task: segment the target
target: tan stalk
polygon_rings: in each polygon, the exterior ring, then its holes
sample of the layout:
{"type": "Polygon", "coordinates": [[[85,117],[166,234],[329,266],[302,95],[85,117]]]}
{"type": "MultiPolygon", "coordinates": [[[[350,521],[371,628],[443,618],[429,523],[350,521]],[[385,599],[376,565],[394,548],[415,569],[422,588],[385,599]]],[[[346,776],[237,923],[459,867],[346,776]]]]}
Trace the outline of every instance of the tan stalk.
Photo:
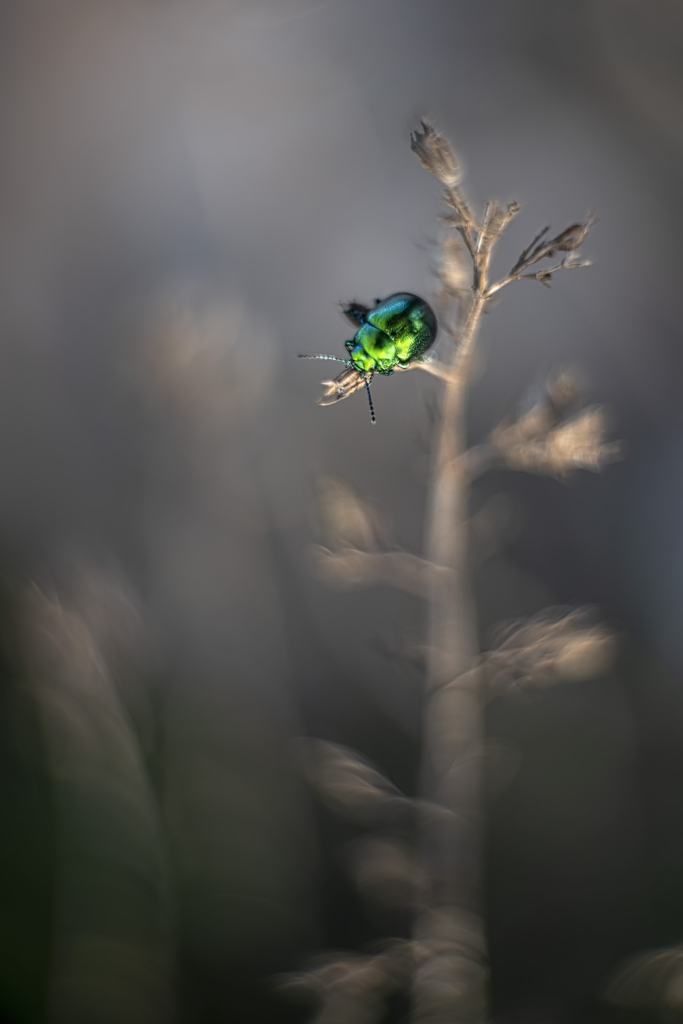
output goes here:
{"type": "Polygon", "coordinates": [[[485,977],[486,947],[481,900],[481,779],[482,717],[476,674],[469,671],[477,654],[476,610],[470,590],[467,566],[467,530],[469,482],[464,454],[466,449],[465,418],[468,371],[479,324],[486,300],[488,259],[475,258],[476,266],[471,305],[445,381],[429,499],[425,546],[428,561],[451,571],[434,577],[428,600],[428,663],[423,738],[422,797],[457,813],[445,817],[425,816],[421,824],[421,850],[428,889],[424,908],[417,921],[414,936],[422,952],[413,985],[415,1022],[480,1021],[485,1018],[485,977]]]}
{"type": "MultiPolygon", "coordinates": [[[[476,610],[468,573],[469,494],[472,480],[494,464],[561,477],[576,467],[595,471],[618,456],[618,445],[606,441],[603,411],[594,406],[567,417],[577,391],[567,373],[549,383],[545,399],[516,419],[500,423],[485,442],[466,448],[466,400],[479,324],[489,299],[510,283],[530,278],[548,286],[556,272],[588,265],[576,253],[594,220],[591,216],[548,239],[548,227],[536,235],[506,276],[490,284],[489,267],[493,249],[521,205],[488,202],[479,221],[459,189],[460,166],[447,141],[425,122],[410,142],[422,165],[440,180],[450,212],[442,220],[456,232],[472,265],[472,285],[466,292],[456,235],[443,243],[434,267],[441,286],[437,295],[442,329],[454,344],[449,361],[416,360],[404,368],[424,370],[444,382],[428,500],[424,558],[385,548],[360,500],[338,486],[328,491],[327,509],[337,524],[335,550],[315,549],[313,563],[319,576],[338,586],[392,585],[425,598],[428,608],[428,636],[419,799],[411,803],[418,812],[420,862],[414,874],[416,917],[411,944],[413,1024],[483,1024],[487,1016],[487,946],[482,900],[484,731],[482,702],[501,687],[549,685],[554,679],[582,677],[604,661],[610,645],[606,632],[585,626],[579,613],[551,614],[511,633],[496,652],[479,656],[476,610]],[[547,265],[558,254],[563,254],[560,263],[547,265]]],[[[324,1008],[316,1021],[355,1024],[363,1006],[367,1022],[378,1020],[379,1004],[371,1004],[355,973],[337,958],[333,984],[316,988],[324,1008]],[[337,1003],[338,988],[350,1000],[342,1014],[337,1003]]],[[[370,770],[350,751],[343,754],[347,778],[326,745],[331,767],[321,787],[333,801],[354,805],[357,818],[367,801],[378,810],[377,793],[394,792],[387,779],[380,788],[360,784],[370,770]]],[[[385,987],[367,957],[362,962],[380,989],[385,987]]],[[[411,806],[409,799],[392,796],[390,808],[411,806]]],[[[401,979],[392,975],[394,987],[401,987],[401,979]]]]}
{"type": "MultiPolygon", "coordinates": [[[[481,317],[489,298],[511,282],[532,277],[547,285],[556,271],[588,265],[575,254],[593,222],[592,216],[548,240],[546,229],[536,237],[507,275],[490,285],[489,266],[494,246],[522,205],[487,202],[482,220],[478,222],[457,186],[458,162],[444,138],[425,122],[412,139],[412,148],[424,166],[445,185],[444,200],[455,212],[443,219],[460,234],[472,262],[473,276],[467,313],[461,330],[445,328],[455,344],[449,363],[432,365],[430,370],[444,381],[428,504],[425,544],[426,562],[439,570],[428,575],[428,644],[421,775],[422,807],[441,806],[448,814],[423,814],[420,827],[421,877],[426,880],[414,931],[416,962],[413,984],[413,1021],[417,1024],[482,1024],[487,1014],[487,947],[482,900],[483,697],[477,665],[478,643],[476,608],[470,588],[467,554],[467,527],[470,484],[479,467],[466,445],[466,399],[473,353],[481,317]],[[528,268],[559,253],[565,254],[560,264],[527,273],[528,268]]],[[[496,453],[496,446],[491,443],[479,452],[480,471],[496,453]]],[[[446,326],[453,318],[441,317],[446,326]]]]}

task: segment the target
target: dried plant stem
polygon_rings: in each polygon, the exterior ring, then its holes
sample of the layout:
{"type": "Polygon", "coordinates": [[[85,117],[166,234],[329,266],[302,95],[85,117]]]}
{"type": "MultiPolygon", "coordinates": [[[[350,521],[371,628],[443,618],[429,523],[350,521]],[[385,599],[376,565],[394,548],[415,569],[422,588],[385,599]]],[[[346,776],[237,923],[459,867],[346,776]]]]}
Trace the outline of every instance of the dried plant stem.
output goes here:
{"type": "Polygon", "coordinates": [[[477,652],[476,612],[468,580],[466,527],[469,484],[466,461],[465,414],[468,367],[486,297],[486,267],[479,263],[471,306],[451,362],[443,393],[439,432],[434,461],[425,544],[428,561],[451,571],[433,579],[428,606],[428,664],[423,738],[422,797],[455,813],[439,817],[425,816],[421,824],[421,851],[428,883],[424,908],[416,924],[415,938],[421,950],[421,963],[413,980],[414,1020],[423,1024],[440,1022],[479,1022],[485,1018],[486,947],[481,906],[481,774],[482,714],[476,678],[471,668],[477,652]]]}
{"type": "MultiPolygon", "coordinates": [[[[488,272],[493,247],[522,206],[488,201],[481,221],[475,217],[459,188],[459,164],[448,143],[429,123],[422,121],[422,129],[411,136],[411,147],[424,167],[444,185],[443,199],[453,212],[441,219],[458,232],[472,261],[473,275],[467,315],[461,330],[447,329],[456,345],[449,366],[437,367],[444,386],[429,500],[425,546],[427,562],[443,570],[431,576],[428,600],[428,657],[423,734],[422,797],[424,804],[439,805],[450,813],[422,818],[420,833],[424,894],[415,929],[417,964],[413,984],[414,1024],[481,1024],[486,1016],[486,940],[481,901],[482,830],[482,706],[476,665],[477,645],[476,613],[467,571],[467,527],[469,486],[478,461],[466,449],[465,426],[466,394],[472,353],[480,320],[488,299],[511,282],[531,277],[548,286],[558,271],[588,265],[576,254],[593,222],[592,215],[548,239],[548,228],[537,234],[505,277],[489,285],[488,272]],[[529,269],[561,252],[561,263],[538,270],[529,269]]],[[[450,247],[443,247],[438,272],[444,295],[457,297],[460,263],[450,247]]],[[[483,469],[495,446],[490,444],[480,463],[483,469]]],[[[604,450],[594,442],[592,429],[591,450],[604,450]]]]}
{"type": "MultiPolygon", "coordinates": [[[[605,440],[602,411],[595,407],[567,416],[577,391],[566,373],[548,385],[548,397],[516,419],[498,424],[485,442],[466,448],[466,398],[478,328],[488,299],[513,281],[532,278],[547,286],[558,271],[588,265],[576,254],[594,219],[590,216],[549,239],[547,227],[534,238],[505,277],[489,284],[489,265],[493,248],[521,205],[487,202],[481,221],[475,217],[459,188],[459,164],[446,139],[425,121],[410,143],[421,163],[444,185],[443,199],[452,212],[441,219],[461,237],[463,246],[444,240],[434,270],[440,282],[440,322],[454,344],[449,362],[416,359],[403,369],[422,369],[444,382],[428,502],[424,558],[381,547],[371,514],[355,496],[337,486],[325,502],[337,539],[336,550],[317,549],[315,567],[329,581],[344,586],[391,584],[425,598],[428,608],[428,639],[419,799],[398,801],[418,809],[420,866],[413,873],[416,916],[411,944],[413,1024],[483,1024],[487,1016],[487,948],[482,900],[483,831],[483,703],[494,684],[547,685],[549,679],[583,677],[588,667],[603,662],[610,642],[604,630],[584,627],[578,614],[551,615],[513,631],[496,650],[480,658],[475,605],[468,574],[469,493],[472,480],[496,462],[518,469],[560,476],[578,467],[595,470],[618,455],[618,446],[605,440]],[[527,272],[558,253],[565,254],[559,264],[527,272]],[[473,284],[468,292],[463,274],[471,259],[473,284]]],[[[328,766],[321,788],[333,801],[350,809],[363,824],[384,806],[396,807],[395,787],[351,752],[325,745],[317,751],[328,766]]],[[[340,958],[327,982],[314,972],[312,984],[324,1007],[316,1020],[347,1024],[363,1006],[367,1022],[378,1020],[370,995],[385,984],[381,978],[363,982],[367,956],[352,969],[340,958]],[[337,989],[353,1000],[353,1010],[338,1011],[337,989]]],[[[403,969],[393,978],[393,987],[401,987],[403,969]]]]}

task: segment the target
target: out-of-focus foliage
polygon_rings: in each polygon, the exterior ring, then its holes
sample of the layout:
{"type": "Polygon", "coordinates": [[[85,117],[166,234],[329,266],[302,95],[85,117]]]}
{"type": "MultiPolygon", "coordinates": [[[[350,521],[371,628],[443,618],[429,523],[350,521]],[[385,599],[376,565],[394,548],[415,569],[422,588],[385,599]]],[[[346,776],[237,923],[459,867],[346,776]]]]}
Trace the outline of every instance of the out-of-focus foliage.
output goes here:
{"type": "Polygon", "coordinates": [[[614,633],[604,625],[591,620],[594,616],[590,609],[551,609],[540,613],[530,620],[507,625],[498,632],[491,652],[483,656],[483,670],[487,686],[491,687],[494,693],[511,686],[530,689],[548,687],[560,682],[578,681],[597,676],[609,669],[616,654],[614,633]]]}
{"type": "MultiPolygon", "coordinates": [[[[62,605],[59,599],[31,587],[25,595],[22,630],[25,651],[43,730],[48,763],[54,788],[57,825],[56,884],[53,950],[48,997],[48,1017],[55,1022],[119,1022],[163,1024],[173,1018],[173,920],[166,851],[157,806],[134,731],[117,695],[105,657],[84,617],[62,605]]],[[[127,604],[119,600],[115,587],[93,577],[80,589],[91,619],[113,638],[124,634],[130,621],[127,604]],[[105,624],[97,615],[106,604],[111,617],[105,624]]]]}
{"type": "Polygon", "coordinates": [[[683,1008],[683,949],[676,947],[643,953],[631,959],[616,974],[606,988],[605,997],[612,1005],[633,1009],[645,1009],[657,1012],[665,1019],[679,1019],[683,1008]]]}
{"type": "Polygon", "coordinates": [[[385,1013],[384,1000],[389,993],[405,988],[413,954],[411,943],[395,941],[385,951],[370,955],[343,953],[324,958],[320,964],[307,971],[282,980],[281,991],[289,995],[314,997],[320,1008],[313,1018],[314,1024],[376,1024],[383,1019],[385,1013]]]}
{"type": "Polygon", "coordinates": [[[407,800],[391,782],[354,751],[340,745],[321,740],[300,741],[300,750],[306,774],[323,799],[349,820],[372,824],[383,818],[392,818],[405,807],[407,800]]]}
{"type": "Polygon", "coordinates": [[[334,548],[357,548],[363,550],[371,550],[377,547],[380,530],[377,514],[346,484],[340,480],[324,475],[318,481],[317,503],[326,541],[334,548]]]}
{"type": "Polygon", "coordinates": [[[198,286],[182,281],[162,295],[152,312],[142,351],[140,384],[149,399],[173,409],[195,428],[211,434],[220,433],[252,418],[260,408],[272,385],[275,353],[275,340],[268,326],[237,298],[228,299],[206,296],[198,286]]]}

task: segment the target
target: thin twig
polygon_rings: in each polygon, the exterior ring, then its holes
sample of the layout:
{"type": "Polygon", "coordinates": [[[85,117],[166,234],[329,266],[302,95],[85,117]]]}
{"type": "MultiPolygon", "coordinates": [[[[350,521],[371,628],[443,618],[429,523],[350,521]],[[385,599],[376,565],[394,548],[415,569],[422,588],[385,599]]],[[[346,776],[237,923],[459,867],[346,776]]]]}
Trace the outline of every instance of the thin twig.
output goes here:
{"type": "Polygon", "coordinates": [[[487,266],[494,239],[484,247],[482,237],[493,210],[489,204],[474,249],[472,294],[469,309],[447,370],[429,500],[425,544],[428,561],[451,570],[440,579],[434,579],[429,600],[426,695],[420,792],[424,801],[441,805],[448,813],[440,817],[422,816],[420,840],[425,886],[425,907],[416,920],[414,939],[433,953],[427,970],[417,973],[413,983],[414,1022],[467,1020],[480,1024],[485,1018],[486,957],[481,896],[481,805],[482,769],[479,760],[468,755],[480,746],[483,733],[481,705],[476,685],[448,685],[472,677],[471,669],[477,654],[476,612],[468,581],[466,528],[469,480],[465,464],[465,397],[473,347],[487,297],[487,266]],[[468,769],[450,777],[441,766],[461,759],[468,769]]]}
{"type": "Polygon", "coordinates": [[[445,364],[435,359],[422,361],[414,360],[404,367],[395,367],[396,371],[421,370],[446,382],[451,382],[451,373],[445,364]]]}
{"type": "Polygon", "coordinates": [[[513,282],[527,279],[540,281],[541,283],[548,284],[551,275],[560,270],[578,269],[591,266],[593,261],[586,259],[587,260],[574,259],[567,257],[557,265],[542,269],[534,273],[521,273],[511,274],[490,286],[487,291],[487,297],[490,298],[504,287],[513,282]]]}
{"type": "Polygon", "coordinates": [[[447,569],[438,566],[407,552],[399,551],[370,552],[352,548],[346,548],[333,552],[323,547],[315,547],[312,552],[316,569],[327,581],[343,587],[390,585],[419,597],[428,598],[431,593],[434,580],[448,573],[447,569]]]}

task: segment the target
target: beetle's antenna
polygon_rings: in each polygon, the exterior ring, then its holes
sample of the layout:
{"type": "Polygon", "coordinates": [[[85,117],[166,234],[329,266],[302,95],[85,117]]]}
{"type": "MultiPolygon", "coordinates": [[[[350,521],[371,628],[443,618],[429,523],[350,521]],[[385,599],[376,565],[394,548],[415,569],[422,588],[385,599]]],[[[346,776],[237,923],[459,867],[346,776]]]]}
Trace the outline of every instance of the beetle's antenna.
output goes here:
{"type": "Polygon", "coordinates": [[[370,390],[370,384],[374,376],[374,372],[370,377],[370,382],[366,374],[363,374],[369,405],[371,418],[371,421],[374,425],[376,422],[375,414],[370,390]]]}
{"type": "Polygon", "coordinates": [[[314,355],[299,354],[297,358],[329,360],[338,361],[348,364],[348,360],[342,358],[334,355],[322,354],[312,354],[314,355]]]}

